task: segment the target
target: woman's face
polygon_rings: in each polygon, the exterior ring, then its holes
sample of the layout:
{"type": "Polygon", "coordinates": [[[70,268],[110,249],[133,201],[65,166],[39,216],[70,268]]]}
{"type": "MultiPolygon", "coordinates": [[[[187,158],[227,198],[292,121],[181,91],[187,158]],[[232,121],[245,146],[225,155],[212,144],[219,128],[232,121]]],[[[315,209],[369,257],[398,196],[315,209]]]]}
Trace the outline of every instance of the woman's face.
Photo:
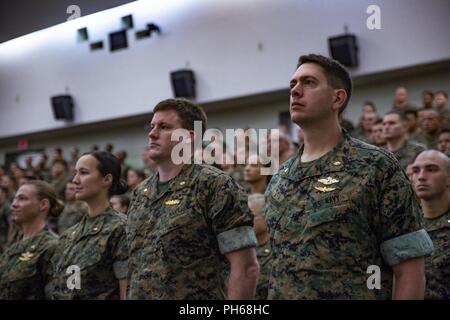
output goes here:
{"type": "Polygon", "coordinates": [[[90,155],[83,155],[77,162],[75,168],[75,174],[72,181],[76,186],[75,191],[75,196],[77,200],[82,200],[86,201],[97,197],[100,195],[105,194],[107,195],[108,190],[111,184],[111,180],[106,178],[111,176],[109,174],[105,177],[101,175],[97,168],[98,162],[96,158],[90,155]]]}
{"type": "Polygon", "coordinates": [[[31,185],[22,185],[19,189],[15,195],[14,199],[11,205],[11,216],[13,221],[18,224],[23,224],[29,221],[34,220],[38,216],[42,214],[46,209],[45,205],[44,200],[39,200],[36,193],[35,187],[31,185]]]}

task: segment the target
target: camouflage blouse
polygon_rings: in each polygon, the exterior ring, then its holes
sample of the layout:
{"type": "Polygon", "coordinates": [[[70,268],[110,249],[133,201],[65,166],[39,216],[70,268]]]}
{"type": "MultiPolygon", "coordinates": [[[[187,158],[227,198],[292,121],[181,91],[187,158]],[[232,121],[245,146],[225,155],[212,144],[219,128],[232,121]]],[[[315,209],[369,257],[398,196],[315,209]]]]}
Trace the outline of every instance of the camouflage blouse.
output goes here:
{"type": "Polygon", "coordinates": [[[272,249],[271,272],[269,283],[269,299],[389,299],[392,294],[392,266],[408,259],[432,253],[432,241],[421,225],[421,212],[410,183],[398,162],[391,153],[352,138],[344,132],[344,136],[332,150],[317,160],[304,163],[300,161],[302,150],[294,157],[287,161],[273,177],[266,193],[266,206],[264,210],[269,228],[272,249]],[[369,286],[368,282],[371,268],[378,270],[380,289],[369,286]]]}
{"type": "Polygon", "coordinates": [[[228,264],[224,254],[237,250],[256,246],[256,240],[253,230],[253,216],[247,205],[247,200],[242,188],[229,176],[217,168],[205,165],[186,165],[178,176],[169,181],[166,187],[158,189],[158,174],[152,175],[134,190],[133,199],[128,212],[127,233],[130,248],[129,299],[225,299],[225,281],[224,276],[227,272],[228,264]]]}
{"type": "Polygon", "coordinates": [[[58,241],[58,236],[46,228],[35,236],[26,240],[17,241],[9,247],[0,259],[0,299],[26,300],[31,299],[45,299],[45,289],[51,277],[51,270],[49,262],[55,251],[58,241]]]}
{"type": "Polygon", "coordinates": [[[426,284],[425,299],[450,299],[450,210],[439,217],[432,219],[425,218],[424,221],[425,227],[433,242],[435,249],[432,256],[426,258],[425,262],[426,272],[426,284]]]}
{"type": "Polygon", "coordinates": [[[124,279],[127,275],[127,262],[128,256],[125,232],[126,219],[125,215],[115,212],[109,207],[105,212],[94,217],[85,215],[79,223],[68,229],[61,236],[60,243],[52,260],[53,274],[53,280],[49,295],[51,299],[73,300],[78,299],[119,299],[120,295],[118,279],[124,279]],[[78,277],[79,286],[75,286],[78,277]]]}

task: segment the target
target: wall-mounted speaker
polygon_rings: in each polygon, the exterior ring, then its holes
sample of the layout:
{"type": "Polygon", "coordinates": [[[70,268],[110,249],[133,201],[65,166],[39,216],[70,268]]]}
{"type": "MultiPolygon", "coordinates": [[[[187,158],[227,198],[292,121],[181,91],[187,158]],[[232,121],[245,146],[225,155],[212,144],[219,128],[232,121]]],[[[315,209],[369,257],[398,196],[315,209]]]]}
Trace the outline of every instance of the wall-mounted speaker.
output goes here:
{"type": "Polygon", "coordinates": [[[350,67],[358,67],[358,48],[357,43],[356,36],[351,34],[347,34],[328,38],[329,49],[331,57],[339,62],[345,66],[350,67]]]}
{"type": "Polygon", "coordinates": [[[115,51],[121,49],[127,48],[128,47],[127,36],[126,30],[121,30],[119,31],[110,33],[109,36],[110,51],[115,51]]]}
{"type": "Polygon", "coordinates": [[[132,15],[128,15],[121,18],[122,28],[125,29],[132,29],[134,26],[133,19],[132,15]]]}
{"type": "Polygon", "coordinates": [[[173,92],[175,97],[182,97],[186,98],[195,99],[196,97],[196,83],[194,73],[192,70],[185,69],[176,71],[170,73],[171,81],[173,92]]]}
{"type": "Polygon", "coordinates": [[[54,118],[57,120],[64,120],[69,121],[73,120],[74,116],[73,109],[74,106],[72,97],[69,95],[58,95],[60,96],[55,96],[51,97],[51,101],[53,112],[54,118]]]}

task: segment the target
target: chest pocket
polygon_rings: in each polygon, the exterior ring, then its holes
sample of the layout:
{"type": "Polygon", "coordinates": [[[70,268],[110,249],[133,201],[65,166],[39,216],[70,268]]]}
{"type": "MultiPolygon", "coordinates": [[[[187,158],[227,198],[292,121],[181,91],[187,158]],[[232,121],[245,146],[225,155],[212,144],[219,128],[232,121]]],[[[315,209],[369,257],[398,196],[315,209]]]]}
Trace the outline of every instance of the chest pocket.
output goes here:
{"type": "MultiPolygon", "coordinates": [[[[35,257],[32,259],[28,261],[19,261],[17,265],[11,270],[9,270],[9,272],[8,277],[11,282],[23,280],[32,278],[33,277],[38,273],[39,264],[39,258],[35,252],[35,257]]],[[[19,259],[20,255],[16,257],[13,258],[15,259],[19,259]]]]}
{"type": "Polygon", "coordinates": [[[196,217],[194,214],[195,201],[189,196],[190,194],[189,189],[185,188],[173,193],[161,200],[156,228],[157,232],[160,236],[165,236],[177,230],[184,232],[178,229],[190,228],[201,216],[196,217]]]}
{"type": "Polygon", "coordinates": [[[162,219],[161,224],[160,235],[163,236],[167,235],[179,229],[185,228],[189,226],[195,222],[191,209],[187,209],[182,212],[178,213],[170,214],[169,217],[162,219]]]}
{"type": "Polygon", "coordinates": [[[341,203],[337,205],[327,207],[308,213],[308,217],[307,228],[314,228],[326,223],[335,222],[343,222],[348,221],[349,217],[351,213],[351,207],[349,202],[344,202],[346,203],[341,203]]]}
{"type": "Polygon", "coordinates": [[[79,265],[81,270],[89,269],[93,267],[98,265],[108,259],[106,239],[101,237],[100,235],[96,235],[91,238],[86,246],[83,246],[82,253],[79,259],[79,265]]]}

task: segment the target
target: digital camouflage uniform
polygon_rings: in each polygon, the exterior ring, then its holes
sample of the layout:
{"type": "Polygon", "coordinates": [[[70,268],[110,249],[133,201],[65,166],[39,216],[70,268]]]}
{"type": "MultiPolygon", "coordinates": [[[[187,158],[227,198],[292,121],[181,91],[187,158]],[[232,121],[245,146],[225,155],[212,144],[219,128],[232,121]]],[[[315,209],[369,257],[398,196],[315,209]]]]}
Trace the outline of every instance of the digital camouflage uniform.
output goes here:
{"type": "Polygon", "coordinates": [[[88,214],[88,208],[86,203],[81,201],[75,201],[73,202],[66,202],[64,209],[58,218],[57,224],[58,228],[58,233],[61,234],[70,227],[81,221],[82,217],[88,214]]]}
{"type": "Polygon", "coordinates": [[[435,250],[432,256],[426,258],[425,262],[426,278],[426,284],[425,299],[450,299],[450,210],[439,217],[431,219],[424,218],[424,225],[432,240],[435,250]]]}
{"type": "Polygon", "coordinates": [[[45,299],[45,288],[48,283],[51,276],[50,260],[53,255],[59,240],[57,236],[46,228],[35,236],[26,240],[17,241],[9,247],[0,259],[0,299],[22,300],[37,299],[45,299]]]}
{"type": "Polygon", "coordinates": [[[178,176],[169,181],[166,189],[158,192],[157,188],[159,177],[157,172],[144,181],[135,189],[128,213],[127,232],[130,254],[129,260],[128,295],[130,299],[225,299],[225,276],[228,265],[224,254],[237,250],[256,246],[256,240],[253,230],[253,216],[247,205],[247,197],[233,179],[219,169],[206,165],[191,164],[185,166],[178,176]]]}
{"type": "Polygon", "coordinates": [[[426,146],[409,140],[405,140],[405,142],[401,148],[397,150],[392,152],[400,164],[405,171],[407,167],[410,162],[414,159],[417,154],[427,149],[426,146]]]}
{"type": "Polygon", "coordinates": [[[271,254],[270,241],[267,241],[265,244],[258,246],[256,251],[257,253],[258,262],[260,267],[260,273],[258,277],[256,291],[255,299],[260,300],[267,300],[268,295],[268,291],[270,271],[270,258],[271,254]]]}
{"type": "Polygon", "coordinates": [[[49,183],[54,189],[59,199],[64,200],[65,198],[65,188],[67,184],[70,180],[70,177],[66,174],[61,175],[63,176],[57,177],[53,177],[51,178],[51,182],[49,183]]]}
{"type": "Polygon", "coordinates": [[[436,112],[437,110],[441,118],[442,122],[442,127],[450,127],[450,108],[446,107],[442,109],[440,109],[436,108],[436,112]]]}
{"type": "Polygon", "coordinates": [[[414,140],[419,143],[424,145],[427,146],[428,149],[431,149],[438,150],[438,140],[440,133],[440,132],[435,133],[437,134],[431,135],[427,134],[423,132],[420,132],[414,136],[414,140]]]}
{"type": "Polygon", "coordinates": [[[422,229],[420,209],[411,186],[405,174],[392,154],[386,151],[352,138],[344,131],[344,136],[332,150],[317,160],[306,163],[299,163],[302,150],[284,164],[273,178],[266,192],[266,206],[264,210],[270,231],[272,251],[269,299],[387,299],[391,297],[393,275],[391,266],[408,259],[429,254],[432,250],[432,243],[426,231],[422,229]],[[381,271],[381,289],[368,290],[367,283],[370,274],[366,272],[370,265],[378,265],[381,271]]]}
{"type": "Polygon", "coordinates": [[[19,241],[23,238],[22,230],[21,229],[15,222],[11,222],[11,225],[10,238],[8,242],[7,246],[10,246],[15,243],[19,241]]]}
{"type": "Polygon", "coordinates": [[[8,241],[9,219],[10,206],[8,202],[6,200],[4,203],[0,205],[0,254],[6,249],[8,241]]]}
{"type": "Polygon", "coordinates": [[[61,236],[60,242],[52,262],[54,279],[50,295],[51,299],[77,300],[81,299],[92,300],[119,299],[119,286],[118,279],[126,279],[127,271],[127,261],[128,253],[125,234],[126,216],[109,208],[103,213],[93,218],[86,214],[79,223],[68,229],[61,236]],[[67,281],[71,273],[67,274],[67,269],[73,265],[80,267],[81,289],[71,289],[67,288],[67,281]]]}

